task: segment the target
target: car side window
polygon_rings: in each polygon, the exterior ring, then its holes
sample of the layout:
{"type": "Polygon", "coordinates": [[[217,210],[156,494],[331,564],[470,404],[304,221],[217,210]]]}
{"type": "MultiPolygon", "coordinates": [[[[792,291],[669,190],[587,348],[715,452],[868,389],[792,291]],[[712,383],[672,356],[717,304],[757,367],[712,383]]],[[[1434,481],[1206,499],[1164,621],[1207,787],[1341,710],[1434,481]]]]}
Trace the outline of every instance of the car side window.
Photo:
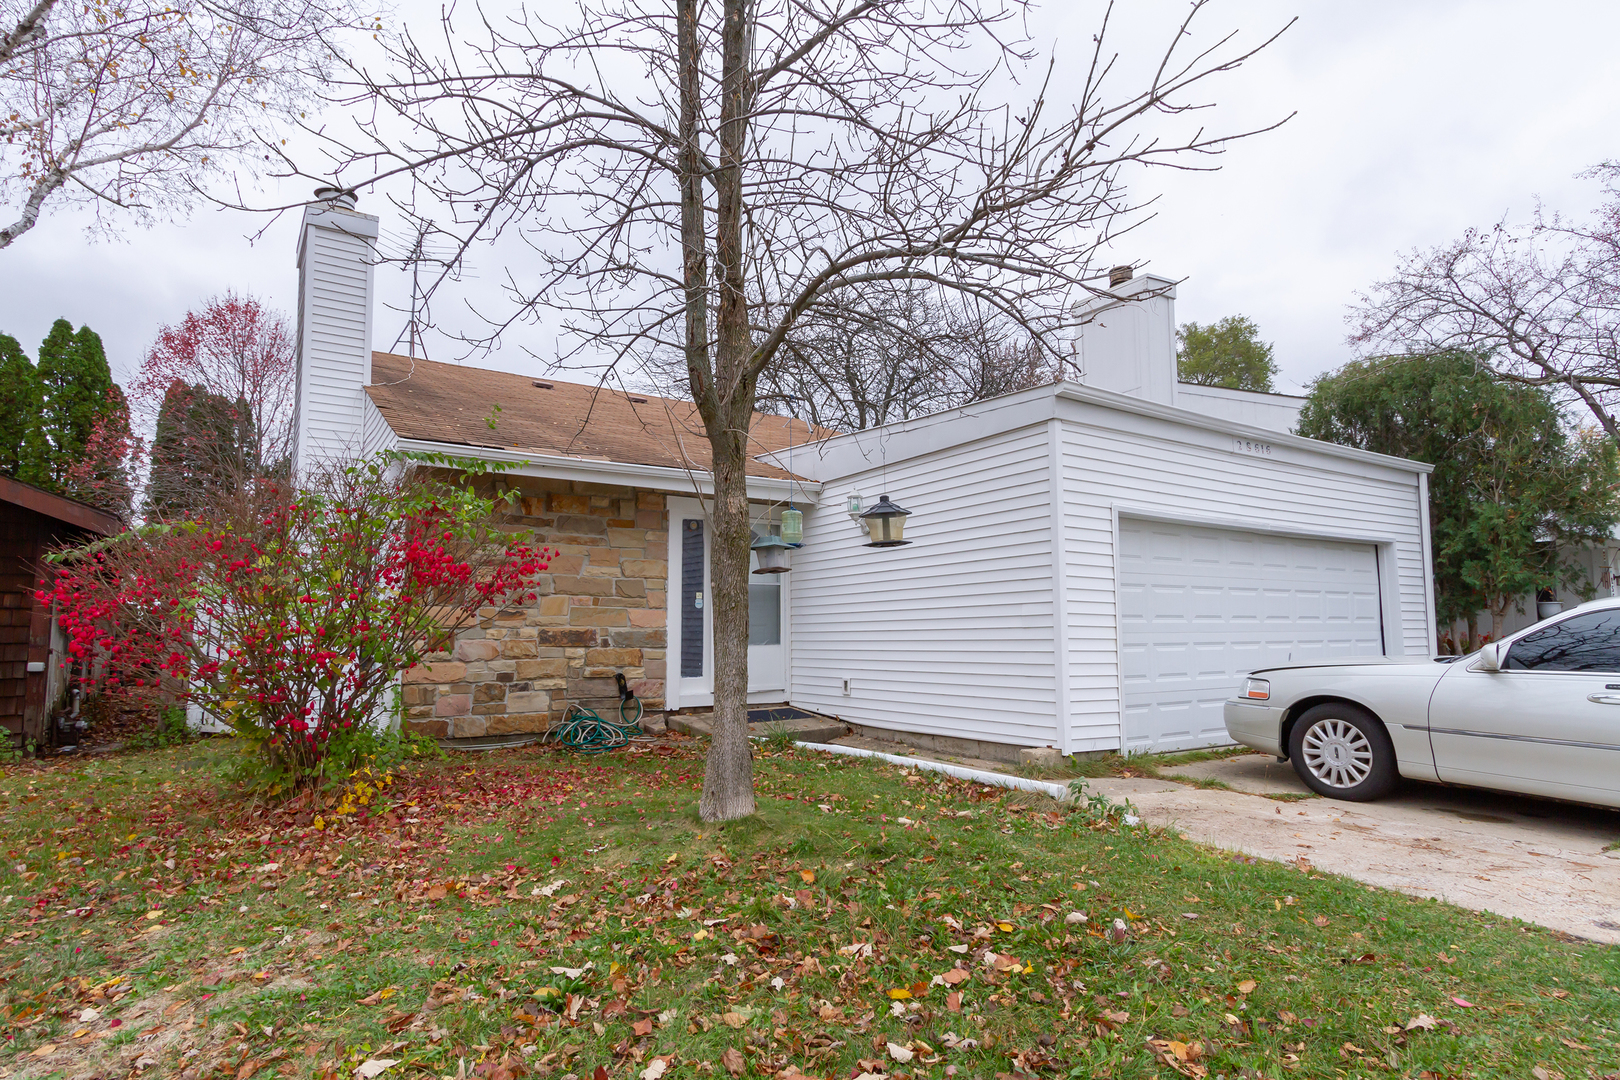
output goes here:
{"type": "Polygon", "coordinates": [[[1503,668],[1511,670],[1620,673],[1620,608],[1570,617],[1520,638],[1511,645],[1503,668]]]}

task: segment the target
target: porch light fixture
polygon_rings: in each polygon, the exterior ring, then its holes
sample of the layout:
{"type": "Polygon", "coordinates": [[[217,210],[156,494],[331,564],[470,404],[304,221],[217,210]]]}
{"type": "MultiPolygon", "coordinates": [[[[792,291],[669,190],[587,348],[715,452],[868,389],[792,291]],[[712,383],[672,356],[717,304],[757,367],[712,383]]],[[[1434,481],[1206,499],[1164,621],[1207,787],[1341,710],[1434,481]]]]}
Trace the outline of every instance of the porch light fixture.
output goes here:
{"type": "Polygon", "coordinates": [[[779,574],[788,572],[790,568],[786,564],[786,552],[792,545],[779,536],[770,535],[756,538],[750,546],[756,554],[760,566],[752,572],[755,574],[779,574]]]}
{"type": "Polygon", "coordinates": [[[780,523],[780,533],[782,540],[791,547],[798,547],[802,545],[803,539],[803,513],[792,506],[782,512],[780,523]]]}
{"type": "Polygon", "coordinates": [[[911,512],[890,501],[888,494],[882,494],[875,505],[860,515],[869,532],[870,540],[867,547],[887,547],[900,546],[911,543],[903,538],[904,522],[911,512]]]}

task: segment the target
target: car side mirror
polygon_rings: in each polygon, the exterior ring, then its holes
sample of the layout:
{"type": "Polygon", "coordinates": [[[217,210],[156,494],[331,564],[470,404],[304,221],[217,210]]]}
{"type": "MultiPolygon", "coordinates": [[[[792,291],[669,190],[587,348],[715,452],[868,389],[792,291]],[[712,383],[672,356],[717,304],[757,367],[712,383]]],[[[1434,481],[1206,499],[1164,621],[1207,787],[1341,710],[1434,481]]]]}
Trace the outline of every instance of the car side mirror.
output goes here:
{"type": "Polygon", "coordinates": [[[1505,646],[1497,641],[1484,645],[1478,652],[1477,657],[1469,666],[1471,670],[1495,673],[1500,671],[1505,652],[1505,646]]]}

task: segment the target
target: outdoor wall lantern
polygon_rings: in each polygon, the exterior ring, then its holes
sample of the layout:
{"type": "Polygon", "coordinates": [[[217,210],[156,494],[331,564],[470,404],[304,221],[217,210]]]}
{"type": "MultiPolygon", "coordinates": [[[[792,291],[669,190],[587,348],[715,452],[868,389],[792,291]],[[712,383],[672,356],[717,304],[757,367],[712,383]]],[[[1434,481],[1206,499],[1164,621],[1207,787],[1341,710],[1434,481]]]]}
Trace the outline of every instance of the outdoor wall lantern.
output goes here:
{"type": "Polygon", "coordinates": [[[911,543],[903,538],[905,519],[911,512],[890,501],[888,495],[882,494],[875,505],[860,515],[870,534],[869,547],[885,547],[900,546],[911,543]]]}
{"type": "Polygon", "coordinates": [[[790,568],[786,565],[786,551],[793,546],[781,537],[772,534],[754,539],[751,546],[757,557],[759,565],[753,574],[779,574],[788,572],[790,568]]]}

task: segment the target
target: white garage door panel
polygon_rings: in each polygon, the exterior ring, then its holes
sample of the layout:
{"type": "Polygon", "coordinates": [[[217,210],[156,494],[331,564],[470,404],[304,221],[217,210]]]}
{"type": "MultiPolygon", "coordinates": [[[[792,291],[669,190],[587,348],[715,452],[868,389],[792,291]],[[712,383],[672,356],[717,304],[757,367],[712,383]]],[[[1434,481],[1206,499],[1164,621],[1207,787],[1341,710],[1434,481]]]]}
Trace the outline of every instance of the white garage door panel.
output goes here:
{"type": "Polygon", "coordinates": [[[1376,549],[1370,545],[1272,537],[1235,531],[1123,519],[1121,523],[1120,615],[1126,749],[1170,751],[1227,743],[1222,707],[1246,672],[1272,664],[1325,657],[1382,654],[1383,648],[1376,549]]]}

